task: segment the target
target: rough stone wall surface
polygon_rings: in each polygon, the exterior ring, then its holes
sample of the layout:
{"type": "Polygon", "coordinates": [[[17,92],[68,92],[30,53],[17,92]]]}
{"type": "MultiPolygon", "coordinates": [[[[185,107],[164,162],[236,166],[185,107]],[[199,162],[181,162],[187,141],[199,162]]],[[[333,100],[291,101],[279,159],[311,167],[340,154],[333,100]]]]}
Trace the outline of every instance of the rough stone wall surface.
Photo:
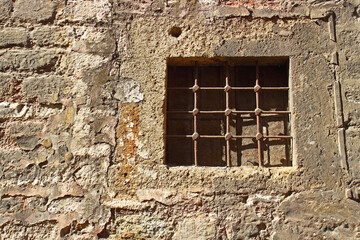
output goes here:
{"type": "Polygon", "coordinates": [[[119,0],[15,0],[0,0],[0,239],[237,239],[360,239],[360,1],[320,0],[148,0],[141,1],[119,0]],[[289,56],[293,138],[293,167],[260,168],[256,167],[169,167],[164,164],[164,132],[165,90],[167,59],[171,57],[242,57],[289,56]],[[181,28],[181,34],[175,38],[169,34],[171,27],[181,28]]]}

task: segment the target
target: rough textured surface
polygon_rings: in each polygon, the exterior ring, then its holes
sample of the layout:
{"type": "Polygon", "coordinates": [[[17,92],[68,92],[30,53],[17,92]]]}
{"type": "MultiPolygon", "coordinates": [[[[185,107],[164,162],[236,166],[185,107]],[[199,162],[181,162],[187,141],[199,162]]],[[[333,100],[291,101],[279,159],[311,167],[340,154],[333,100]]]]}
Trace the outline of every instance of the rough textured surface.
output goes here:
{"type": "Polygon", "coordinates": [[[1,0],[0,8],[0,239],[304,239],[360,239],[360,107],[360,2],[356,0],[253,1],[217,0],[150,0],[140,1],[100,0],[94,1],[72,0],[65,1],[1,0]],[[167,167],[164,163],[164,124],[166,73],[167,59],[171,57],[246,57],[289,56],[293,145],[293,167],[273,168],[243,167],[230,168],[218,167],[167,167]],[[170,31],[174,26],[181,30],[178,36],[171,36],[170,31]]]}

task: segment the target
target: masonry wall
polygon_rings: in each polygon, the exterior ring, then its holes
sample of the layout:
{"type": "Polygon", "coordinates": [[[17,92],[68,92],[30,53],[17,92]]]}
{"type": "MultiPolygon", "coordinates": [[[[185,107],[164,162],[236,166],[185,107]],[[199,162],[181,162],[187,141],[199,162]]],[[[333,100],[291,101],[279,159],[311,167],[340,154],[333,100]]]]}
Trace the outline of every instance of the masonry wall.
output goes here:
{"type": "Polygon", "coordinates": [[[0,8],[0,239],[355,239],[360,238],[360,70],[360,1],[320,0],[289,1],[277,0],[231,1],[217,0],[95,1],[1,0],[0,8]],[[167,59],[179,57],[197,57],[219,59],[230,57],[277,57],[289,57],[290,100],[293,143],[293,167],[168,167],[165,163],[165,109],[167,59]],[[173,26],[182,31],[179,36],[171,36],[173,26]]]}

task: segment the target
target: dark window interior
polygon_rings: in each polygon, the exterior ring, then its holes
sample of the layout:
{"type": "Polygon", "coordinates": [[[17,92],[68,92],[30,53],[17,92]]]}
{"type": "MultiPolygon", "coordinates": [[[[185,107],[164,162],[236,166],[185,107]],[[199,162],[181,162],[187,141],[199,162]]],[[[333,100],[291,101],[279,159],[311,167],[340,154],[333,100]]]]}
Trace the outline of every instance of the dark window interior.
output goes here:
{"type": "MultiPolygon", "coordinates": [[[[196,64],[189,64],[185,66],[168,64],[167,75],[167,91],[166,104],[167,108],[166,121],[166,164],[173,166],[180,166],[195,165],[194,141],[197,141],[197,166],[204,166],[259,166],[259,147],[261,152],[261,160],[264,166],[291,166],[291,138],[262,138],[259,146],[256,137],[258,130],[256,113],[230,113],[229,118],[229,131],[232,136],[251,136],[247,138],[233,137],[229,141],[229,151],[227,151],[227,141],[224,137],[227,131],[226,118],[225,113],[202,113],[202,111],[226,111],[226,94],[228,94],[228,108],[234,111],[256,111],[256,92],[252,89],[256,84],[256,77],[258,73],[258,82],[262,89],[258,92],[259,108],[263,111],[289,111],[288,90],[266,89],[266,87],[272,87],[288,88],[288,65],[286,61],[280,64],[273,65],[269,63],[262,65],[258,63],[258,67],[253,64],[233,64],[226,67],[222,64],[216,65],[196,64]],[[201,110],[197,116],[197,132],[200,137],[195,140],[190,136],[194,133],[194,116],[191,112],[194,108],[194,92],[192,88],[197,75],[197,84],[200,88],[197,92],[197,109],[201,110]],[[223,89],[201,89],[208,87],[224,88],[226,84],[226,76],[228,76],[228,84],[232,87],[245,87],[241,90],[232,89],[226,93],[223,89]]],[[[270,114],[261,113],[260,118],[261,134],[265,136],[290,136],[289,119],[289,114],[270,114]]]]}

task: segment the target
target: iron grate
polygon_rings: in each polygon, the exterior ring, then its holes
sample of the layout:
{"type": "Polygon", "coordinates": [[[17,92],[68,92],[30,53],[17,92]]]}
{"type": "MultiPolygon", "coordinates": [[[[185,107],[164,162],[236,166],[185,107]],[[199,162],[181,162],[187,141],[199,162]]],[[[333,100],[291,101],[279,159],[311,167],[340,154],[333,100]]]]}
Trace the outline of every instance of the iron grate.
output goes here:
{"type": "Polygon", "coordinates": [[[193,142],[193,151],[194,165],[198,167],[198,143],[199,139],[224,139],[226,143],[226,165],[231,168],[230,153],[230,141],[233,139],[243,139],[247,138],[256,140],[257,144],[258,165],[263,167],[263,152],[262,147],[265,139],[292,139],[292,135],[264,135],[262,129],[261,118],[265,116],[291,115],[291,111],[265,110],[261,109],[260,102],[260,96],[262,92],[273,90],[282,91],[289,91],[289,87],[278,87],[260,86],[260,79],[259,64],[257,63],[255,68],[256,70],[254,87],[241,87],[231,86],[229,82],[229,66],[227,63],[224,67],[225,76],[224,87],[213,87],[199,86],[199,65],[195,61],[193,83],[193,87],[167,87],[167,91],[193,91],[193,110],[167,110],[167,116],[176,114],[183,115],[192,115],[193,127],[193,134],[166,134],[166,138],[190,138],[193,142]],[[238,114],[253,114],[256,118],[256,126],[257,132],[253,135],[235,135],[230,132],[230,116],[238,114]],[[199,115],[216,114],[225,116],[224,134],[219,135],[199,134],[198,130],[199,122],[199,115]],[[225,91],[225,110],[203,110],[199,109],[199,102],[198,95],[202,90],[213,91],[225,91]],[[253,91],[255,94],[255,104],[256,106],[254,110],[238,110],[230,108],[230,101],[229,94],[233,91],[253,91]]]}

